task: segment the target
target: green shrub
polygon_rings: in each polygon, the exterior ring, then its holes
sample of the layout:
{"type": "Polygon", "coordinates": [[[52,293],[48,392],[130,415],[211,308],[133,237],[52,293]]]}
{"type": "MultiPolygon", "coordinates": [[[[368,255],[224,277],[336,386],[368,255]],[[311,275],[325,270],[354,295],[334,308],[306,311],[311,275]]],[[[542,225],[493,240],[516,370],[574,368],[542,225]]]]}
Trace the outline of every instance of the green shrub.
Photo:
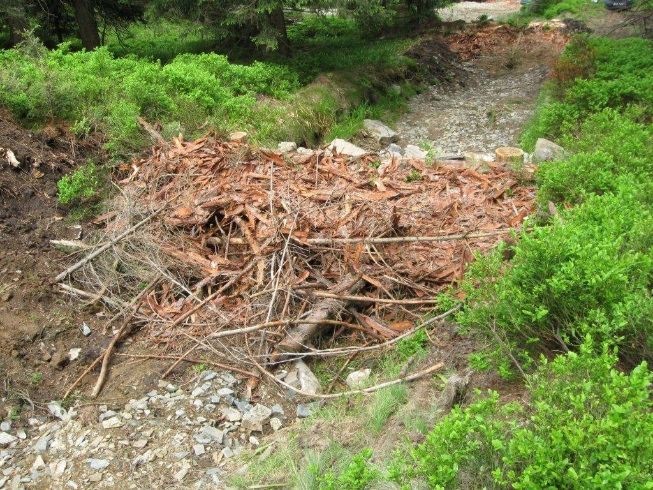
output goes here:
{"type": "Polygon", "coordinates": [[[494,393],[466,408],[457,407],[433,428],[424,442],[406,455],[400,455],[389,473],[390,478],[408,488],[410,482],[425,481],[430,488],[512,488],[516,489],[555,488],[578,489],[619,488],[653,488],[653,402],[649,391],[653,375],[643,363],[627,375],[615,369],[616,357],[605,345],[600,352],[594,352],[591,341],[585,341],[578,354],[570,353],[548,363],[544,361],[535,374],[526,379],[531,394],[525,407],[515,402],[500,405],[498,394],[494,393]]]}
{"type": "Polygon", "coordinates": [[[552,79],[541,98],[539,106],[522,139],[523,147],[532,149],[538,136],[556,141],[566,135],[567,139],[578,139],[584,121],[594,114],[610,108],[620,113],[636,116],[636,122],[646,124],[653,122],[653,93],[650,89],[653,84],[653,41],[641,39],[623,39],[619,40],[579,36],[569,44],[554,70],[552,79]]]}
{"type": "Polygon", "coordinates": [[[616,193],[590,197],[580,206],[560,213],[551,226],[535,227],[530,233],[524,233],[511,263],[504,262],[499,252],[480,259],[471,268],[461,287],[467,296],[465,309],[458,315],[458,320],[470,331],[480,333],[505,351],[510,351],[519,358],[538,350],[575,349],[588,333],[603,341],[619,345],[621,354],[634,361],[651,358],[653,343],[653,303],[650,292],[650,282],[653,275],[653,214],[650,206],[642,204],[642,190],[631,182],[616,193]]]}
{"type": "Polygon", "coordinates": [[[352,490],[362,490],[367,488],[368,484],[380,476],[380,471],[368,464],[368,462],[372,455],[371,449],[363,449],[360,453],[353,457],[349,465],[345,468],[337,475],[332,471],[327,472],[324,476],[318,477],[319,486],[319,490],[339,490],[343,489],[352,490]]]}
{"type": "Polygon", "coordinates": [[[58,198],[61,203],[66,204],[86,198],[92,197],[99,191],[100,185],[100,179],[99,172],[96,166],[93,162],[89,162],[88,164],[80,167],[76,170],[71,175],[62,177],[57,183],[58,191],[58,198]]]}

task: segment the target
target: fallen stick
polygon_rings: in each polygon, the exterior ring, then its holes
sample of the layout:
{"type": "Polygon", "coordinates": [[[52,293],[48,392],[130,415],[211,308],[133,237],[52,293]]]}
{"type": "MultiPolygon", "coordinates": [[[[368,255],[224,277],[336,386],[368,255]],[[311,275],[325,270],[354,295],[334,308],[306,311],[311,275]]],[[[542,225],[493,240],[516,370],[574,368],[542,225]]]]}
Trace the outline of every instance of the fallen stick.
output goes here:
{"type": "MultiPolygon", "coordinates": [[[[259,374],[248,371],[238,368],[213,361],[204,359],[184,358],[182,361],[197,364],[206,364],[241,374],[251,377],[260,377],[259,374]]],[[[161,359],[178,359],[178,357],[170,355],[157,355],[139,354],[117,353],[118,356],[138,358],[161,359]]]]}
{"type": "Polygon", "coordinates": [[[122,337],[135,313],[133,308],[125,318],[118,331],[114,336],[112,340],[101,357],[102,357],[102,364],[100,374],[91,395],[91,398],[96,398],[104,385],[108,371],[109,362],[111,353],[118,340],[122,337]]]}
{"type": "Polygon", "coordinates": [[[69,250],[75,251],[86,250],[93,248],[92,246],[87,244],[80,240],[50,240],[51,244],[60,249],[69,250]]]}
{"type": "Polygon", "coordinates": [[[307,351],[288,355],[296,358],[301,357],[316,356],[327,357],[348,354],[355,352],[362,352],[381,349],[396,343],[412,335],[418,331],[446,318],[461,309],[463,303],[460,303],[453,308],[447,311],[422,323],[413,329],[385,342],[367,347],[355,347],[341,348],[317,350],[306,347],[307,351]]]}
{"type": "Polygon", "coordinates": [[[428,375],[445,366],[440,362],[424,370],[405,377],[375,385],[364,389],[342,392],[331,394],[320,394],[305,392],[294,387],[278,379],[252,358],[250,358],[254,365],[265,375],[275,382],[291,390],[300,395],[313,398],[330,399],[361,394],[367,394],[372,393],[381,389],[401,383],[415,380],[428,375]]]}
{"type": "MultiPolygon", "coordinates": [[[[93,303],[102,298],[103,297],[96,294],[94,294],[78,289],[66,284],[61,283],[57,285],[61,289],[71,294],[87,298],[93,303]]],[[[117,298],[110,299],[105,296],[104,301],[109,304],[114,303],[120,306],[124,307],[128,307],[128,304],[124,302],[117,298]]]]}
{"type": "Polygon", "coordinates": [[[200,345],[199,342],[185,352],[182,356],[177,359],[161,377],[161,379],[165,379],[182,361],[200,345]]]}
{"type": "Polygon", "coordinates": [[[429,298],[417,300],[388,299],[384,298],[377,298],[362,296],[341,295],[320,291],[315,291],[311,294],[315,296],[338,299],[346,301],[359,302],[377,303],[398,304],[409,305],[432,304],[437,303],[437,298],[429,298]]]}
{"type": "MultiPolygon", "coordinates": [[[[487,232],[471,233],[448,235],[426,236],[381,237],[375,238],[368,238],[363,237],[357,238],[307,238],[300,241],[310,245],[328,245],[351,244],[363,243],[372,245],[373,244],[407,243],[418,242],[430,242],[449,241],[490,237],[505,234],[516,230],[512,228],[507,228],[487,232]]],[[[217,245],[221,245],[227,243],[227,238],[216,236],[206,238],[206,243],[217,245]]],[[[248,244],[247,240],[243,238],[230,238],[228,241],[233,244],[239,245],[248,244]]]]}
{"type": "Polygon", "coordinates": [[[168,144],[166,141],[150,124],[140,117],[137,117],[136,120],[154,140],[156,140],[158,144],[162,147],[167,148],[168,144]]]}
{"type": "Polygon", "coordinates": [[[219,338],[253,332],[259,330],[266,328],[278,326],[285,326],[298,323],[325,324],[343,326],[354,329],[363,330],[360,326],[352,323],[335,320],[302,320],[295,319],[291,320],[281,320],[266,322],[238,329],[221,331],[210,334],[206,337],[211,339],[215,338],[219,338]]]}
{"type": "Polygon", "coordinates": [[[446,241],[466,239],[483,238],[504,234],[515,230],[511,228],[503,229],[485,232],[434,236],[415,236],[393,237],[365,238],[366,237],[354,238],[309,238],[302,241],[312,245],[316,245],[323,244],[327,245],[332,244],[353,244],[357,243],[376,244],[402,243],[409,242],[429,242],[446,241]]]}
{"type": "Polygon", "coordinates": [[[96,398],[99,394],[104,384],[108,372],[109,362],[112,350],[119,340],[124,336],[128,329],[130,322],[134,315],[138,310],[139,305],[144,297],[150,292],[159,281],[159,276],[154,280],[134,298],[131,303],[131,310],[126,316],[117,333],[114,335],[112,340],[102,356],[102,364],[100,374],[91,395],[92,398],[96,398]]]}
{"type": "Polygon", "coordinates": [[[153,212],[145,218],[116,237],[81,260],[74,264],[54,278],[53,283],[57,283],[65,279],[68,275],[77,270],[123,239],[137,230],[156,216],[167,207],[167,204],[153,212]]]}

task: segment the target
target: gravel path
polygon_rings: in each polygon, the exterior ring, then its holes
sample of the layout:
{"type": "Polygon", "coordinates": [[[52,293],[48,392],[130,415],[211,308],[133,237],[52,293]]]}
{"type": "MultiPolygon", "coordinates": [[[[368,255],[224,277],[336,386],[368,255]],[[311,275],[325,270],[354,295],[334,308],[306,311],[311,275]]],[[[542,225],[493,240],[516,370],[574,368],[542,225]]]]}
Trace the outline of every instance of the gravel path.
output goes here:
{"type": "Polygon", "coordinates": [[[410,112],[396,124],[401,145],[413,144],[426,149],[431,149],[437,154],[459,154],[467,151],[492,152],[498,146],[516,146],[521,130],[532,114],[535,100],[541,85],[549,72],[546,66],[531,67],[516,74],[511,72],[493,76],[484,69],[467,62],[464,67],[468,70],[471,84],[464,88],[453,90],[449,87],[435,86],[413,98],[410,103],[410,112]]]}
{"type": "Polygon", "coordinates": [[[519,0],[508,0],[504,1],[476,2],[464,2],[454,3],[448,7],[440,9],[438,12],[442,20],[446,22],[458,20],[464,20],[467,22],[475,21],[482,15],[487,15],[489,19],[495,20],[504,19],[510,15],[520,10],[521,6],[519,0]]]}

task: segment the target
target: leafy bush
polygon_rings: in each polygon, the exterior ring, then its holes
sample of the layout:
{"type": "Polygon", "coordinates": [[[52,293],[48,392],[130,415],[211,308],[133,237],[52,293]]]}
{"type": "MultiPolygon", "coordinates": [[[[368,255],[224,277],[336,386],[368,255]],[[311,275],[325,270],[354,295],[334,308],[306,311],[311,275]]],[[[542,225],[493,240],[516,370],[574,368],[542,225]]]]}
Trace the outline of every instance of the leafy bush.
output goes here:
{"type": "Polygon", "coordinates": [[[523,137],[523,147],[532,149],[538,136],[556,140],[566,135],[570,138],[578,138],[583,123],[588,117],[609,108],[629,116],[635,122],[646,124],[653,122],[653,93],[650,89],[653,84],[653,41],[627,38],[619,40],[578,36],[568,47],[554,69],[554,76],[546,91],[538,110],[523,137]]]}
{"type": "Polygon", "coordinates": [[[319,490],[339,490],[343,489],[352,490],[362,490],[366,488],[368,484],[380,476],[380,471],[367,464],[372,455],[371,449],[363,449],[358,455],[354,456],[349,464],[343,471],[336,475],[333,471],[329,471],[323,476],[318,478],[319,484],[319,490]]]}
{"type": "Polygon", "coordinates": [[[619,345],[621,354],[633,361],[651,358],[653,343],[653,303],[649,285],[653,276],[653,210],[641,202],[643,191],[631,182],[623,185],[617,193],[590,197],[580,206],[560,213],[551,226],[536,227],[529,233],[524,233],[511,264],[504,262],[498,253],[480,259],[472,267],[462,287],[467,296],[466,307],[457,319],[469,330],[481,333],[490,340],[519,357],[535,350],[563,350],[576,348],[588,333],[599,340],[619,345]]]}
{"type": "Polygon", "coordinates": [[[653,377],[644,362],[627,375],[615,369],[616,357],[605,345],[600,352],[595,352],[590,341],[585,341],[580,350],[580,354],[570,353],[540,366],[535,374],[526,378],[531,395],[525,407],[515,402],[501,405],[495,392],[466,408],[456,407],[427,435],[425,442],[397,460],[388,475],[407,489],[410,482],[425,481],[430,488],[556,488],[577,489],[600,488],[653,488],[653,402],[649,392],[653,377]]]}
{"type": "MultiPolygon", "coordinates": [[[[331,130],[338,120],[349,117],[349,110],[366,100],[366,90],[361,75],[340,77],[348,82],[346,108],[340,107],[341,94],[330,94],[314,98],[309,95],[296,102],[292,100],[302,83],[309,83],[319,71],[342,70],[352,71],[359,67],[386,67],[378,72],[399,77],[409,61],[397,54],[405,43],[394,41],[366,42],[353,22],[335,18],[324,20],[308,20],[289,29],[298,48],[292,60],[279,59],[275,62],[252,61],[245,65],[232,63],[224,56],[213,53],[168,55],[164,65],[150,53],[147,60],[130,54],[118,59],[106,46],[91,52],[70,52],[70,44],[63,44],[56,50],[48,51],[33,38],[19,48],[0,52],[0,105],[8,107],[22,122],[35,125],[54,119],[68,120],[81,136],[94,129],[105,134],[108,148],[114,156],[127,154],[143,146],[145,140],[135,120],[137,116],[160,123],[166,135],[181,131],[191,139],[207,121],[223,132],[239,129],[251,131],[254,141],[288,139],[313,144],[331,130]]],[[[114,51],[124,53],[112,45],[114,51]]]]}
{"type": "Polygon", "coordinates": [[[89,162],[88,164],[80,167],[76,170],[71,175],[62,177],[57,183],[58,191],[58,198],[61,203],[66,204],[86,198],[94,196],[100,189],[100,177],[98,169],[93,162],[89,162]]]}

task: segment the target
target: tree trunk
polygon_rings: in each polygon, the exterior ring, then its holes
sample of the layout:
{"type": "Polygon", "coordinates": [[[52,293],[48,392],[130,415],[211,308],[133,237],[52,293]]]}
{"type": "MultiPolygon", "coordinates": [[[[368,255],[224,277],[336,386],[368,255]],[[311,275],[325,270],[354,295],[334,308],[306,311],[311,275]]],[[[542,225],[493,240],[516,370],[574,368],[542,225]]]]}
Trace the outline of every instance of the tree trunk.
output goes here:
{"type": "Polygon", "coordinates": [[[23,3],[20,1],[10,1],[5,6],[0,9],[0,14],[4,19],[10,31],[10,45],[14,46],[24,40],[25,31],[29,30],[29,25],[23,3]]]}
{"type": "Polygon", "coordinates": [[[291,54],[290,45],[287,33],[285,18],[281,4],[278,4],[273,11],[268,14],[268,19],[273,28],[275,29],[278,49],[280,54],[285,57],[290,57],[291,54]]]}
{"type": "Polygon", "coordinates": [[[93,0],[73,0],[76,20],[79,28],[79,33],[84,47],[90,52],[100,46],[100,41],[97,22],[95,18],[93,0]]]}

